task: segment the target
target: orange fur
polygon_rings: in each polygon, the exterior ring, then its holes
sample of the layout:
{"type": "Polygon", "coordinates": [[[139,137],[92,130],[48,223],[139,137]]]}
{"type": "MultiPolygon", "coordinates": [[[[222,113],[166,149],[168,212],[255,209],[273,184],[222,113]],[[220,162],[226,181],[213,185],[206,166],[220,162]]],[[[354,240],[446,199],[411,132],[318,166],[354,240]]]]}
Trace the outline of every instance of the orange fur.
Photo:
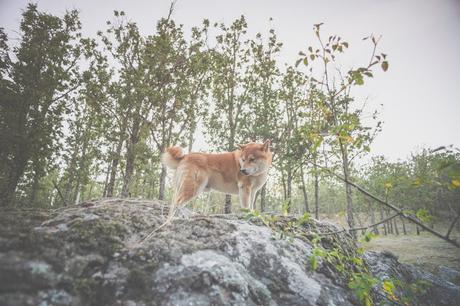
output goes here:
{"type": "Polygon", "coordinates": [[[254,209],[255,193],[266,183],[268,170],[271,165],[272,155],[269,148],[270,142],[268,141],[263,144],[251,143],[244,145],[240,145],[240,150],[218,154],[200,153],[192,153],[184,155],[181,148],[177,147],[171,147],[166,150],[162,157],[162,162],[167,166],[176,170],[174,181],[175,194],[172,205],[171,210],[178,206],[183,205],[197,196],[204,191],[211,189],[230,194],[238,194],[241,207],[254,209]]]}

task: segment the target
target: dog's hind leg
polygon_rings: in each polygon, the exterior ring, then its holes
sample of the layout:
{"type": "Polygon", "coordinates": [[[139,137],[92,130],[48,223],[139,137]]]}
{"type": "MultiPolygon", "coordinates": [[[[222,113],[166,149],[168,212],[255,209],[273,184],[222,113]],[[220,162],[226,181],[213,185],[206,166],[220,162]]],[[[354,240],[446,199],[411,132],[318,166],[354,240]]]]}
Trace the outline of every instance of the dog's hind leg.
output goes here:
{"type": "Polygon", "coordinates": [[[180,206],[185,204],[193,199],[204,191],[208,182],[207,177],[203,171],[197,167],[183,167],[186,169],[178,169],[176,176],[176,188],[173,203],[176,206],[180,206]]]}
{"type": "Polygon", "coordinates": [[[179,166],[179,167],[176,171],[174,182],[175,180],[175,190],[172,203],[171,202],[169,213],[164,223],[150,232],[147,236],[143,238],[140,242],[141,243],[149,239],[159,230],[170,223],[174,217],[176,211],[179,206],[183,205],[197,196],[204,190],[207,184],[207,178],[205,174],[201,169],[194,167],[193,168],[185,166],[183,167],[179,166]]]}

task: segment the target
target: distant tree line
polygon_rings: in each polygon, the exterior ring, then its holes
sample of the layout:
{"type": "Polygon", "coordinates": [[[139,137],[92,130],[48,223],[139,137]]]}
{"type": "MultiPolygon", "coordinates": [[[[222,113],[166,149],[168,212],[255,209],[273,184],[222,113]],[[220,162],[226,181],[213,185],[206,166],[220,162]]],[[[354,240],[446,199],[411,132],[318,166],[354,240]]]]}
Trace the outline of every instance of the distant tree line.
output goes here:
{"type": "MultiPolygon", "coordinates": [[[[354,227],[356,213],[366,213],[376,219],[385,217],[388,213],[323,170],[327,167],[386,199],[396,201],[415,214],[446,214],[459,211],[460,157],[458,150],[420,151],[406,161],[390,162],[381,157],[364,166],[356,161],[368,154],[373,141],[382,128],[376,111],[354,98],[352,90],[374,76],[376,68],[388,69],[387,55],[378,51],[379,37],[371,36],[363,39],[370,43],[369,57],[357,68],[345,69],[338,63],[350,45],[337,35],[322,36],[320,24],[314,25],[315,41],[298,55],[299,59],[292,65],[280,65],[277,59],[283,46],[272,28],[264,34],[249,35],[246,19],[242,16],[229,24],[213,23],[206,19],[187,36],[182,25],[176,24],[170,15],[159,20],[150,35],[142,35],[135,21],[130,21],[122,11],[115,11],[113,20],[93,38],[83,37],[77,11],[71,11],[60,17],[39,11],[36,4],[29,4],[22,15],[18,41],[11,43],[4,30],[0,29],[0,195],[2,206],[47,208],[65,206],[96,197],[134,197],[168,199],[167,174],[159,159],[161,153],[167,146],[180,145],[193,151],[197,135],[202,131],[214,151],[232,151],[238,143],[271,139],[274,145],[274,168],[269,182],[258,195],[258,208],[263,211],[278,210],[282,203],[291,212],[310,212],[315,215],[346,212],[348,226],[354,227]]],[[[191,205],[200,210],[230,212],[232,208],[231,196],[204,195],[191,205]]]]}

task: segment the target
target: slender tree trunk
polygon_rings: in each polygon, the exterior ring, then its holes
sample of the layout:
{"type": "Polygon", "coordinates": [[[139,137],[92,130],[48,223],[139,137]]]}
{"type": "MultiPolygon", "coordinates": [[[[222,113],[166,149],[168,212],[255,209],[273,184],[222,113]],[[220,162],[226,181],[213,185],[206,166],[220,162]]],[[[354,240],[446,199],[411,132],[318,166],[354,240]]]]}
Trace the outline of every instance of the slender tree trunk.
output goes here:
{"type": "Polygon", "coordinates": [[[84,141],[83,143],[81,155],[78,162],[77,181],[76,194],[74,199],[73,200],[74,203],[77,204],[80,202],[80,198],[82,191],[82,177],[83,173],[85,173],[84,167],[88,143],[88,137],[84,135],[84,141]]]}
{"type": "Polygon", "coordinates": [[[166,167],[163,165],[161,165],[161,169],[159,185],[159,194],[158,198],[161,200],[164,200],[165,198],[165,186],[167,171],[166,167]]]}
{"type": "Polygon", "coordinates": [[[285,200],[287,197],[287,192],[286,181],[284,171],[281,171],[281,175],[283,176],[281,176],[283,191],[283,199],[285,200]]]}
{"type": "Polygon", "coordinates": [[[18,148],[15,155],[11,161],[4,161],[6,169],[1,169],[0,176],[0,200],[0,206],[13,206],[14,204],[16,188],[25,170],[27,164],[28,154],[25,147],[24,149],[22,145],[21,148],[18,148]]]}
{"type": "Polygon", "coordinates": [[[266,208],[266,184],[264,184],[260,191],[260,210],[261,212],[265,212],[266,208]]]}
{"type": "Polygon", "coordinates": [[[226,214],[230,214],[232,209],[231,210],[232,206],[231,196],[230,194],[226,194],[225,198],[224,213],[226,214]]]}
{"type": "MultiPolygon", "coordinates": [[[[372,208],[371,203],[372,202],[368,201],[368,205],[371,219],[371,224],[375,224],[376,222],[375,217],[375,213],[373,209],[372,208]]],[[[379,231],[377,226],[374,226],[373,229],[374,234],[379,235],[379,231]]]]}
{"type": "MultiPolygon", "coordinates": [[[[231,96],[231,100],[229,112],[230,126],[230,135],[228,143],[228,152],[230,152],[234,150],[235,142],[235,135],[236,123],[233,122],[233,89],[232,87],[231,96]]],[[[224,204],[224,213],[226,214],[230,214],[232,210],[232,199],[230,194],[226,194],[224,204]]]]}
{"type": "Polygon", "coordinates": [[[135,157],[134,146],[131,142],[128,146],[126,161],[125,174],[123,180],[123,184],[122,188],[121,197],[125,198],[130,196],[130,191],[129,191],[132,175],[134,171],[134,165],[135,157]]]}
{"type": "MultiPolygon", "coordinates": [[[[349,228],[354,228],[355,226],[354,218],[353,213],[353,205],[352,190],[350,185],[345,182],[346,195],[347,205],[347,221],[349,228]]],[[[342,156],[343,172],[345,180],[348,181],[350,180],[350,173],[348,156],[347,147],[340,141],[341,154],[342,156]]],[[[352,234],[355,239],[356,237],[356,232],[354,231],[353,230],[352,234]]]]}
{"type": "Polygon", "coordinates": [[[309,213],[310,212],[308,200],[308,195],[307,193],[305,181],[303,169],[303,165],[301,165],[300,168],[301,182],[302,186],[302,190],[303,194],[304,202],[305,213],[309,213]]]}
{"type": "MultiPolygon", "coordinates": [[[[35,166],[34,173],[33,182],[31,191],[30,195],[29,200],[32,205],[35,203],[37,194],[39,187],[40,178],[42,177],[39,167],[35,166]]],[[[37,163],[37,161],[34,161],[34,163],[37,163]]]]}
{"type": "Polygon", "coordinates": [[[314,185],[315,203],[315,217],[318,221],[319,219],[319,176],[316,165],[316,161],[315,163],[314,170],[314,185]]]}
{"type": "Polygon", "coordinates": [[[119,139],[117,145],[116,150],[113,154],[112,159],[111,169],[109,181],[107,188],[107,192],[106,196],[109,197],[113,197],[113,194],[115,185],[116,177],[119,161],[121,157],[121,151],[123,147],[124,141],[124,129],[123,127],[123,131],[121,131],[119,139]]]}
{"type": "Polygon", "coordinates": [[[107,165],[106,177],[105,178],[104,184],[104,188],[103,192],[102,197],[106,197],[107,196],[107,192],[109,179],[111,168],[111,166],[110,161],[107,165]]]}
{"type": "MultiPolygon", "coordinates": [[[[189,132],[188,143],[188,151],[191,152],[192,152],[192,149],[194,141],[195,126],[195,124],[193,124],[189,132]]],[[[193,120],[195,119],[190,119],[193,120]]]]}
{"type": "Polygon", "coordinates": [[[93,187],[93,183],[91,181],[90,185],[89,194],[88,195],[88,199],[91,199],[93,187]]]}
{"type": "Polygon", "coordinates": [[[121,196],[124,198],[130,196],[130,190],[129,192],[132,176],[134,172],[134,165],[136,157],[136,153],[135,149],[137,144],[139,141],[139,134],[141,119],[138,117],[136,117],[134,122],[129,140],[129,143],[127,147],[127,154],[126,161],[125,174],[123,179],[123,183],[121,196]]]}
{"type": "MultiPolygon", "coordinates": [[[[380,219],[381,221],[385,219],[384,215],[384,211],[382,206],[380,209],[380,219]]],[[[386,236],[388,234],[387,231],[387,227],[385,222],[381,225],[383,225],[384,235],[386,236]]]]}
{"type": "Polygon", "coordinates": [[[289,202],[288,203],[287,209],[288,213],[291,213],[292,197],[292,178],[293,180],[291,169],[289,169],[287,175],[286,186],[287,184],[287,192],[286,196],[287,196],[285,200],[289,202]]]}
{"type": "MultiPolygon", "coordinates": [[[[394,234],[393,225],[392,220],[390,220],[386,222],[387,224],[389,234],[394,234]]],[[[390,217],[390,211],[388,210],[386,210],[386,213],[387,217],[390,217]]]]}
{"type": "Polygon", "coordinates": [[[393,223],[394,221],[394,226],[395,234],[398,235],[399,235],[399,230],[397,224],[397,218],[392,219],[394,220],[393,223]]]}
{"type": "Polygon", "coordinates": [[[405,222],[405,218],[400,218],[402,222],[403,231],[404,235],[407,235],[406,227],[405,222]]]}

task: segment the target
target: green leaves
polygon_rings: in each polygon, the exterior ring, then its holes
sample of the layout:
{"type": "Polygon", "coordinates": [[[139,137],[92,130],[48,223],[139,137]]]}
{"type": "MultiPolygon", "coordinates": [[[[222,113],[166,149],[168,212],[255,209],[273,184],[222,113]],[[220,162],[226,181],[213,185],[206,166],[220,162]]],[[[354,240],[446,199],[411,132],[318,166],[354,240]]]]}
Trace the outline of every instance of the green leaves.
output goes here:
{"type": "Polygon", "coordinates": [[[367,273],[355,273],[352,277],[348,284],[349,288],[352,289],[356,296],[360,302],[367,306],[373,305],[373,301],[371,296],[371,292],[376,285],[378,284],[378,280],[367,273]]]}
{"type": "Polygon", "coordinates": [[[386,61],[382,61],[381,66],[383,71],[387,71],[389,66],[388,62],[386,61]]]}
{"type": "Polygon", "coordinates": [[[367,232],[361,239],[362,242],[370,242],[373,238],[377,237],[375,236],[377,235],[372,232],[367,232]]]}
{"type": "Polygon", "coordinates": [[[417,218],[421,221],[425,223],[430,222],[433,218],[433,217],[429,212],[428,210],[424,209],[418,209],[415,214],[417,218]]]}

